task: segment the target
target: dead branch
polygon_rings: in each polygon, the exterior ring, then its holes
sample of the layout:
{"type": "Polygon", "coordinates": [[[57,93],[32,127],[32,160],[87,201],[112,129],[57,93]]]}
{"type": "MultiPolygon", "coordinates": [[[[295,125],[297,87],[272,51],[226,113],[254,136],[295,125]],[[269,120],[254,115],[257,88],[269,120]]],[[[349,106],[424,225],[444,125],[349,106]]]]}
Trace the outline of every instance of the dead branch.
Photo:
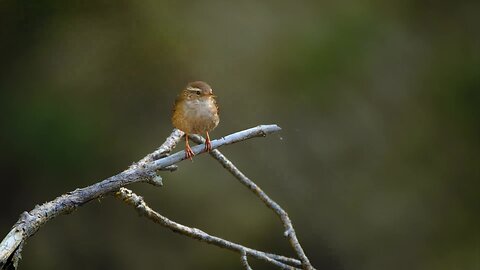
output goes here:
{"type": "MultiPolygon", "coordinates": [[[[214,158],[242,184],[251,190],[266,206],[274,211],[279,217],[285,229],[284,235],[289,240],[290,244],[302,262],[303,269],[313,270],[314,268],[309,261],[308,257],[305,254],[297,238],[296,233],[287,212],[277,203],[270,198],[264,191],[244,174],[229,160],[218,150],[216,149],[210,152],[210,155],[214,158]]],[[[191,135],[190,138],[195,142],[201,144],[206,140],[198,135],[191,135]]]]}
{"type": "Polygon", "coordinates": [[[115,193],[115,197],[134,207],[139,214],[146,217],[154,222],[172,230],[174,232],[223,248],[231,250],[240,253],[244,252],[248,255],[265,261],[273,264],[282,269],[299,269],[286,264],[287,263],[297,266],[301,266],[301,262],[297,260],[279,255],[267,253],[249,248],[236,243],[231,242],[215,236],[210,235],[197,228],[192,228],[178,223],[163,216],[149,207],[143,199],[143,198],[137,195],[127,188],[122,188],[117,192],[115,193]]]}
{"type": "MultiPolygon", "coordinates": [[[[286,234],[301,261],[291,258],[256,250],[207,234],[200,230],[182,225],[162,216],[148,207],[141,197],[123,187],[136,182],[145,182],[158,186],[162,186],[162,179],[157,173],[162,170],[177,170],[175,164],[185,159],[185,151],[180,151],[170,156],[168,155],[184,134],[178,130],[174,130],[162,145],[155,151],[149,154],[123,172],[87,187],[75,190],[34,208],[29,212],[24,212],[8,234],[0,244],[0,269],[15,269],[21,256],[21,251],[27,239],[33,235],[48,221],[62,214],[69,214],[82,205],[100,197],[114,194],[125,202],[136,207],[136,209],[154,221],[177,232],[208,243],[239,252],[244,266],[249,268],[247,258],[249,256],[264,260],[283,269],[296,269],[301,266],[305,269],[314,269],[309,262],[296,238],[293,228],[286,212],[272,200],[251,181],[247,178],[217,150],[213,150],[211,154],[228,170],[255,193],[272,209],[279,215],[286,229],[286,234]],[[226,166],[224,162],[229,162],[232,166],[226,166]],[[237,176],[243,176],[243,180],[237,176]]],[[[263,125],[231,134],[211,142],[213,149],[255,137],[263,136],[281,130],[277,125],[263,125]]],[[[204,152],[204,145],[199,145],[191,148],[196,155],[204,152]]],[[[195,140],[199,143],[203,143],[203,138],[197,136],[195,140]]]]}

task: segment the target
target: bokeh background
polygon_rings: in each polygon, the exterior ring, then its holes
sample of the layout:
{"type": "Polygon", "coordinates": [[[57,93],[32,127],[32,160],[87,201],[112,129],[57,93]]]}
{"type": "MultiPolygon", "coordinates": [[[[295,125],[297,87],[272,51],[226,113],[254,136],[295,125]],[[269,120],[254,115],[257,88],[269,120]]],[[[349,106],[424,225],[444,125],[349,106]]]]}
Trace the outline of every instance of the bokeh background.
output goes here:
{"type": "MultiPolygon", "coordinates": [[[[0,233],[4,236],[22,212],[64,193],[116,174],[160,145],[171,130],[170,113],[175,96],[188,81],[205,80],[214,87],[221,109],[221,125],[211,134],[216,137],[260,124],[276,123],[284,129],[277,135],[224,147],[222,151],[289,212],[308,256],[318,269],[480,269],[479,160],[480,140],[480,3],[476,1],[239,1],[18,1],[0,0],[0,171],[0,233]]],[[[237,254],[177,235],[139,216],[129,207],[110,198],[88,204],[72,214],[54,219],[33,236],[24,249],[20,269],[242,269],[237,254]]],[[[293,255],[282,234],[282,226],[275,216],[212,159],[203,154],[191,162],[183,162],[176,173],[163,173],[165,185],[162,189],[139,183],[130,187],[155,209],[174,220],[245,245],[287,255],[293,255]]],[[[255,269],[275,269],[252,258],[251,263],[255,269]]]]}

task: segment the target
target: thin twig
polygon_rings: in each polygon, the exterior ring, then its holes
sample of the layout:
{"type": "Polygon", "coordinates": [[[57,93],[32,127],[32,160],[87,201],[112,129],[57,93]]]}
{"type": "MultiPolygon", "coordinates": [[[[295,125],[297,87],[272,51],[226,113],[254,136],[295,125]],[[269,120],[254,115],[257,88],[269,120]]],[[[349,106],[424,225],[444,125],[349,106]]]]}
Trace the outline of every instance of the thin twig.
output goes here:
{"type": "Polygon", "coordinates": [[[241,253],[241,260],[242,264],[245,268],[247,270],[253,270],[250,266],[248,262],[248,259],[247,254],[245,250],[242,250],[241,253]]]}
{"type": "Polygon", "coordinates": [[[161,225],[175,232],[195,239],[210,244],[240,253],[244,252],[248,255],[265,261],[274,265],[282,269],[299,269],[283,263],[276,258],[281,258],[285,261],[294,262],[294,265],[301,266],[301,262],[292,258],[290,258],[274,254],[267,253],[249,248],[239,244],[231,242],[215,236],[210,235],[197,228],[192,228],[178,223],[163,216],[149,207],[140,195],[139,196],[126,188],[120,188],[120,190],[115,193],[116,198],[120,199],[124,202],[134,207],[140,214],[161,225]]]}
{"type": "MultiPolygon", "coordinates": [[[[257,185],[244,174],[229,160],[217,149],[210,151],[210,155],[214,158],[237,179],[263,201],[266,206],[274,211],[278,215],[281,220],[285,230],[283,235],[288,238],[290,244],[302,262],[302,265],[305,270],[313,270],[315,269],[311,264],[308,258],[305,254],[297,238],[296,233],[287,212],[277,203],[273,200],[257,185]]],[[[198,135],[190,135],[189,137],[196,143],[202,144],[205,142],[204,138],[198,135]]]]}
{"type": "Polygon", "coordinates": [[[180,139],[184,134],[183,132],[177,129],[174,129],[171,134],[159,148],[153,152],[149,154],[143,158],[138,162],[130,167],[131,168],[132,168],[144,165],[148,163],[166,156],[173,150],[180,139]]]}
{"type": "MultiPolygon", "coordinates": [[[[185,152],[181,151],[169,156],[164,156],[167,153],[174,147],[183,135],[182,131],[174,130],[163,145],[153,153],[148,155],[125,171],[90,186],[78,189],[58,197],[52,201],[48,202],[36,207],[29,212],[24,212],[8,234],[0,244],[0,270],[4,265],[13,261],[18,261],[18,256],[13,256],[14,252],[23,246],[24,242],[48,221],[62,214],[68,214],[75,210],[80,206],[93,200],[110,194],[127,185],[137,182],[146,182],[161,186],[161,178],[157,175],[156,171],[175,164],[185,159],[185,152]],[[164,157],[156,160],[157,157],[164,157]]],[[[264,125],[234,133],[216,140],[212,141],[212,148],[216,148],[248,139],[279,131],[281,129],[276,125],[264,125]]],[[[203,150],[204,146],[197,146],[192,148],[195,154],[200,154],[203,150]]]]}

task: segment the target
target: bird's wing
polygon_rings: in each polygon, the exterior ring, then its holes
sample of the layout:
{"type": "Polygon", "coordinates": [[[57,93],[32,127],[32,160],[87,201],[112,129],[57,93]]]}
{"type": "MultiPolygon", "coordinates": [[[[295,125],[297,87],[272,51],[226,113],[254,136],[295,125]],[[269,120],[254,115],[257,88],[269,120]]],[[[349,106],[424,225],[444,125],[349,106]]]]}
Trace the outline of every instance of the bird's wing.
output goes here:
{"type": "Polygon", "coordinates": [[[220,112],[220,109],[215,98],[213,98],[214,104],[216,108],[217,113],[219,116],[220,112]]]}

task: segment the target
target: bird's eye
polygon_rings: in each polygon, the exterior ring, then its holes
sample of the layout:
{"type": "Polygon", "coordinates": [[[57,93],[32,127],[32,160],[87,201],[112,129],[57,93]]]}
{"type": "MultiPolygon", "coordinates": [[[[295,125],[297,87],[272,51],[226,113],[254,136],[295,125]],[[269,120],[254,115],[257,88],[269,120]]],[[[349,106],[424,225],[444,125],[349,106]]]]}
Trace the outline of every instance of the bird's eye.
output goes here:
{"type": "Polygon", "coordinates": [[[201,95],[201,91],[196,91],[196,93],[199,97],[201,95]]]}

